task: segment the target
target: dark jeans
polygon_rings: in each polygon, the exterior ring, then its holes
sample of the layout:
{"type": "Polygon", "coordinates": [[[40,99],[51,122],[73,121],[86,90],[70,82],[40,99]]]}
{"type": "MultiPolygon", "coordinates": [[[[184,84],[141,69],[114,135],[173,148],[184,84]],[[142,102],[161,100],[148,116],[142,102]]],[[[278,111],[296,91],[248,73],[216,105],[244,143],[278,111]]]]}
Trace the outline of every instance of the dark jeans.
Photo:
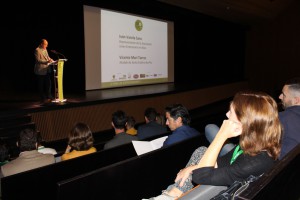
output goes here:
{"type": "Polygon", "coordinates": [[[44,75],[37,75],[38,87],[38,89],[40,97],[41,100],[50,99],[52,99],[53,98],[51,94],[51,80],[49,72],[48,74],[44,75]]]}

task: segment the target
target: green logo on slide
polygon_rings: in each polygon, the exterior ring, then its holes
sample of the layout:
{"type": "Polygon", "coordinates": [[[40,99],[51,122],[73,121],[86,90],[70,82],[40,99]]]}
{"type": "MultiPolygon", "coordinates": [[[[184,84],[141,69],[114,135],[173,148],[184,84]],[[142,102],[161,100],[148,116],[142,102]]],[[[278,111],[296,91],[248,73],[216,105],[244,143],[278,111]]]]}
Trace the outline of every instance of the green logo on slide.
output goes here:
{"type": "Polygon", "coordinates": [[[136,20],[135,25],[135,27],[137,31],[141,31],[143,27],[143,24],[141,20],[136,20]]]}

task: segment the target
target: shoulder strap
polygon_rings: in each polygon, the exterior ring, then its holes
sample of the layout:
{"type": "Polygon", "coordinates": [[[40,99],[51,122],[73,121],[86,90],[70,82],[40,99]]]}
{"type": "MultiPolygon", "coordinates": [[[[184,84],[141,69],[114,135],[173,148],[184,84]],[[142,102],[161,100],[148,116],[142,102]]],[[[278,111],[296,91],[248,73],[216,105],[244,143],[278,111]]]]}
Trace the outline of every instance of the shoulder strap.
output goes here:
{"type": "Polygon", "coordinates": [[[236,197],[248,187],[251,182],[253,182],[263,175],[262,173],[260,176],[255,176],[251,175],[246,179],[242,181],[236,181],[233,183],[226,189],[222,191],[217,195],[214,197],[210,199],[212,200],[234,200],[235,198],[236,197]]]}
{"type": "Polygon", "coordinates": [[[235,198],[236,197],[240,195],[238,194],[240,194],[245,190],[248,188],[249,184],[255,181],[260,178],[263,174],[262,174],[258,176],[255,176],[251,175],[244,181],[243,182],[243,183],[234,193],[231,199],[234,200],[235,198]]]}

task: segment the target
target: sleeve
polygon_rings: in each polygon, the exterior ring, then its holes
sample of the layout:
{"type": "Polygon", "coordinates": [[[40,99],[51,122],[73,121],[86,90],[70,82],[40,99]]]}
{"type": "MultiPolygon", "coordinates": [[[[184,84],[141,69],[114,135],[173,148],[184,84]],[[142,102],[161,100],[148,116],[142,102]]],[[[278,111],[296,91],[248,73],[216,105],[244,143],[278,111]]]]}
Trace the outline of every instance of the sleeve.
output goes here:
{"type": "Polygon", "coordinates": [[[39,52],[36,48],[34,52],[36,63],[43,64],[47,64],[48,63],[47,60],[43,59],[43,57],[41,55],[40,50],[39,52]]]}
{"type": "Polygon", "coordinates": [[[143,133],[144,132],[144,128],[143,125],[140,125],[137,129],[137,138],[138,136],[139,140],[141,140],[145,139],[145,137],[143,133]]]}
{"type": "Polygon", "coordinates": [[[180,127],[173,131],[174,132],[170,135],[168,137],[165,141],[163,145],[163,147],[165,147],[184,140],[188,138],[186,133],[188,132],[187,127],[188,126],[182,126],[180,127]]]}
{"type": "Polygon", "coordinates": [[[262,153],[255,156],[246,155],[244,154],[238,157],[236,161],[232,165],[222,166],[218,166],[218,168],[209,167],[205,167],[197,169],[193,171],[192,179],[194,183],[201,184],[210,185],[227,186],[231,185],[235,180],[240,181],[247,178],[249,175],[259,176],[272,166],[273,166],[274,162],[271,157],[268,156],[267,153],[262,153]]]}
{"type": "Polygon", "coordinates": [[[169,136],[168,137],[165,141],[164,140],[163,147],[179,142],[185,139],[183,136],[183,135],[178,134],[174,135],[176,134],[172,134],[169,136]]]}

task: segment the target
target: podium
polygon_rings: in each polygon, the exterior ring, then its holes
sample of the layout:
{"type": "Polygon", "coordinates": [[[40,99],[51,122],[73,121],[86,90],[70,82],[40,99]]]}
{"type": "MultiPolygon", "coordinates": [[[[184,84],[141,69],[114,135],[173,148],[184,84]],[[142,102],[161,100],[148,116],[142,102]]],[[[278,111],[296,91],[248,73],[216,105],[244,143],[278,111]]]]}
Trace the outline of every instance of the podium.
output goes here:
{"type": "Polygon", "coordinates": [[[68,59],[58,59],[58,60],[50,64],[54,65],[53,66],[54,76],[54,80],[55,98],[52,102],[58,103],[61,102],[65,102],[68,100],[64,99],[63,92],[63,74],[64,62],[68,61],[66,60],[68,59]],[[56,70],[55,68],[56,66],[56,70]]]}

